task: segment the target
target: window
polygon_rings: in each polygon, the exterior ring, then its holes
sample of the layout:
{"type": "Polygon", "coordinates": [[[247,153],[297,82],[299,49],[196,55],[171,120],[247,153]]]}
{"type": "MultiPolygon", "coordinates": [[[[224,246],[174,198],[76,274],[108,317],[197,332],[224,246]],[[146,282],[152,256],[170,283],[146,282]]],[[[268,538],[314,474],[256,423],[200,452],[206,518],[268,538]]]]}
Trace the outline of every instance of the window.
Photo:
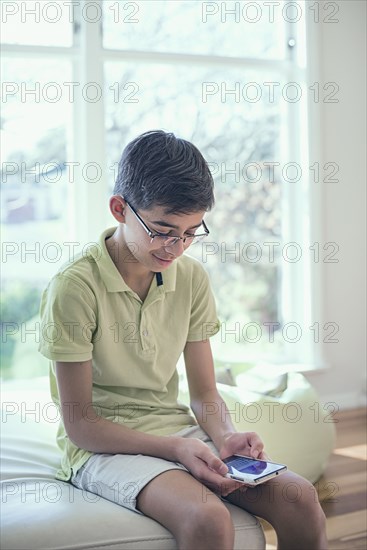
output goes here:
{"type": "Polygon", "coordinates": [[[57,3],[21,2],[2,3],[3,39],[3,114],[2,131],[5,148],[2,169],[3,289],[3,377],[28,376],[44,372],[45,366],[37,352],[38,302],[41,290],[56,270],[113,222],[107,206],[122,149],[131,138],[148,129],[164,128],[196,143],[209,163],[216,183],[216,207],[206,216],[211,233],[207,241],[189,249],[189,253],[200,259],[210,274],[223,329],[212,341],[217,363],[233,360],[313,363],[314,354],[308,320],[310,316],[310,270],[305,251],[308,245],[307,136],[305,30],[306,10],[303,2],[288,2],[286,8],[267,2],[217,2],[165,1],[129,2],[105,0],[57,3]],[[31,347],[33,363],[29,361],[31,347]]]}

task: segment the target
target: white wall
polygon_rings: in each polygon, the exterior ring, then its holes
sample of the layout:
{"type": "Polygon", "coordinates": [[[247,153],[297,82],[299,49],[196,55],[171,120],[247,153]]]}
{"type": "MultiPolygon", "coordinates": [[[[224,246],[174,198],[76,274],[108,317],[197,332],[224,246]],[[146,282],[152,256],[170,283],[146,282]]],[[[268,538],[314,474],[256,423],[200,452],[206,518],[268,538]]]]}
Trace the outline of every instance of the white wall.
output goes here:
{"type": "MultiPolygon", "coordinates": [[[[328,370],[307,374],[308,378],[317,389],[323,401],[334,401],[342,408],[361,406],[365,404],[366,364],[366,219],[366,50],[366,2],[362,0],[339,1],[338,23],[320,23],[312,27],[319,41],[319,59],[314,61],[319,73],[320,91],[324,82],[336,82],[340,87],[338,103],[314,105],[314,115],[320,116],[319,125],[320,130],[319,143],[322,162],[336,162],[340,165],[339,183],[323,183],[320,201],[319,243],[336,242],[340,245],[339,263],[324,263],[321,268],[322,282],[320,290],[320,309],[324,322],[330,321],[338,323],[340,327],[338,343],[323,344],[323,354],[328,370]]],[[[320,15],[325,13],[320,5],[320,15]]]]}

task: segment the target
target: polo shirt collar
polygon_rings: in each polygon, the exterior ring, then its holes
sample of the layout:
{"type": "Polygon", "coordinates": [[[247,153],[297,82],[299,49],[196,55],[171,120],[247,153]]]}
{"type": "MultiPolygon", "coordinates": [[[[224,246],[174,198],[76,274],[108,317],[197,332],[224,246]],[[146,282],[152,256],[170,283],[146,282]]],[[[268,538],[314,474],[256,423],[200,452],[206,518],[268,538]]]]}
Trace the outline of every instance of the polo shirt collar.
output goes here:
{"type": "MultiPolygon", "coordinates": [[[[108,252],[105,240],[113,234],[117,227],[113,227],[104,231],[100,237],[99,242],[97,247],[92,245],[88,250],[87,254],[93,258],[100,273],[100,275],[106,287],[108,292],[131,292],[131,288],[127,285],[114,263],[108,252]]],[[[159,286],[158,288],[160,292],[169,292],[174,291],[176,287],[177,265],[177,260],[162,273],[163,285],[159,286]]]]}

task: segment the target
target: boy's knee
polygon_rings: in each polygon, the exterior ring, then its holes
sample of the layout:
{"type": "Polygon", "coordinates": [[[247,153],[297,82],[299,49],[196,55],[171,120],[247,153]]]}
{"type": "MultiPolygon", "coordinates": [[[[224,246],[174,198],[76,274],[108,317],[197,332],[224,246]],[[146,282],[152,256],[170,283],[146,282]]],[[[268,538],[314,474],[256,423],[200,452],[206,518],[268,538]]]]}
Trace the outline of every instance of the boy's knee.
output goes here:
{"type": "Polygon", "coordinates": [[[194,507],[191,511],[189,521],[191,529],[197,530],[197,532],[202,533],[207,531],[210,537],[218,537],[218,540],[228,537],[233,533],[233,523],[230,512],[224,504],[218,499],[218,502],[209,502],[201,503],[200,506],[194,507]]]}
{"type": "Polygon", "coordinates": [[[320,505],[317,492],[314,486],[308,481],[300,477],[300,478],[285,485],[282,492],[285,503],[289,504],[293,511],[304,517],[318,521],[323,525],[325,521],[325,515],[320,505]]]}
{"type": "Polygon", "coordinates": [[[312,484],[307,482],[308,484],[308,490],[307,497],[305,500],[306,513],[311,515],[314,521],[314,525],[319,525],[320,529],[324,528],[326,524],[326,518],[323,510],[320,504],[318,496],[316,489],[312,484]]]}

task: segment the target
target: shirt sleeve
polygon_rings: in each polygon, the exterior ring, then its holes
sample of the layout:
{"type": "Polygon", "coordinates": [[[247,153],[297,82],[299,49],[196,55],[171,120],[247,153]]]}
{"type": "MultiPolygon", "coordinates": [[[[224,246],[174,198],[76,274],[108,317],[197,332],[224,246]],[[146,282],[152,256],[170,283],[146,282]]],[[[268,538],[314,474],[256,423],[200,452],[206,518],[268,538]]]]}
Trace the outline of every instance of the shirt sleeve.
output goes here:
{"type": "Polygon", "coordinates": [[[208,275],[199,263],[194,278],[194,283],[190,321],[187,342],[203,341],[215,335],[220,329],[220,322],[217,316],[215,300],[211,289],[208,275]]]}
{"type": "Polygon", "coordinates": [[[98,336],[96,329],[97,328],[96,301],[93,293],[84,282],[72,277],[61,274],[54,277],[44,292],[42,297],[40,309],[41,323],[39,352],[50,360],[70,362],[79,361],[86,361],[92,359],[93,342],[98,336]]]}

